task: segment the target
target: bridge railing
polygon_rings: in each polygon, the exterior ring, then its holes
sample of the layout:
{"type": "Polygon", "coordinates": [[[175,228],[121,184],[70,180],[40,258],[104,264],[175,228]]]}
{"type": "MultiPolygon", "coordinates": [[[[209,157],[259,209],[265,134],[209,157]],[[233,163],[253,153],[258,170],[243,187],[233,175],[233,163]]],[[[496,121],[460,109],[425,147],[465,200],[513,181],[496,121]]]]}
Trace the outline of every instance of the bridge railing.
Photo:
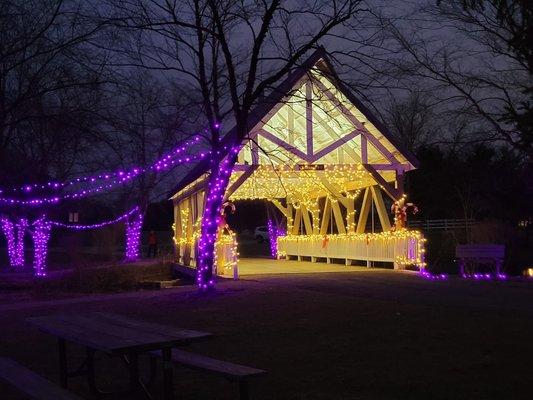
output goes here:
{"type": "Polygon", "coordinates": [[[378,261],[394,263],[395,268],[400,269],[408,265],[414,265],[421,268],[425,268],[425,239],[419,231],[402,230],[395,232],[390,232],[359,234],[313,235],[291,235],[278,237],[278,256],[308,257],[314,262],[317,258],[324,259],[328,262],[332,259],[345,259],[347,265],[356,260],[371,262],[378,261]]]}

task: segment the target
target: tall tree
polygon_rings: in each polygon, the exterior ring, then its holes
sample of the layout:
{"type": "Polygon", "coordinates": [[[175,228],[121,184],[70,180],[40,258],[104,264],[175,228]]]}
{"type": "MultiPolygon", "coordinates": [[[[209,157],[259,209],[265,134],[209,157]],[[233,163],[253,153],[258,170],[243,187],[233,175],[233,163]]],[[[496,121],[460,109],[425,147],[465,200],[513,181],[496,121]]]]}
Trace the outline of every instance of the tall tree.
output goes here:
{"type": "Polygon", "coordinates": [[[142,213],[144,214],[150,202],[155,200],[168,191],[168,185],[164,187],[159,186],[170,175],[169,171],[155,171],[147,168],[184,140],[190,139],[190,134],[183,129],[183,121],[186,121],[185,113],[192,109],[181,102],[184,100],[174,95],[168,86],[154,78],[153,72],[142,69],[134,69],[127,72],[113,87],[105,101],[108,106],[99,113],[98,118],[101,122],[93,133],[99,151],[94,151],[87,167],[96,171],[106,171],[122,169],[130,169],[134,166],[147,170],[128,185],[119,188],[117,194],[120,198],[119,204],[131,203],[140,207],[142,213]]]}
{"type": "Polygon", "coordinates": [[[431,0],[413,15],[402,18],[380,17],[382,26],[391,33],[390,40],[386,45],[389,50],[389,57],[385,62],[396,75],[401,77],[405,85],[416,83],[429,89],[442,108],[463,118],[467,116],[477,119],[477,129],[473,130],[470,141],[489,142],[505,142],[531,160],[533,156],[533,136],[531,110],[533,87],[533,77],[531,69],[531,2],[516,0],[472,0],[445,0],[437,2],[431,0]]]}
{"type": "Polygon", "coordinates": [[[399,99],[393,98],[386,111],[388,125],[405,146],[414,153],[420,146],[429,144],[430,138],[432,142],[440,139],[438,130],[440,128],[435,126],[436,117],[430,104],[427,103],[420,92],[414,91],[406,99],[399,99]]]}
{"type": "Polygon", "coordinates": [[[115,13],[112,17],[121,27],[142,33],[147,44],[143,51],[135,53],[134,64],[175,74],[182,83],[201,93],[201,110],[209,130],[208,140],[213,152],[209,168],[210,174],[199,244],[198,282],[201,288],[210,288],[213,284],[212,270],[218,219],[223,198],[238,151],[250,128],[252,109],[269,90],[296,67],[306,55],[331,33],[338,30],[360,10],[360,0],[301,1],[297,2],[278,0],[265,1],[201,0],[176,1],[172,0],[129,1],[113,1],[115,13]],[[222,124],[234,127],[230,130],[222,131],[222,124]]]}
{"type": "Polygon", "coordinates": [[[2,176],[2,185],[14,184],[31,177],[35,180],[52,175],[62,179],[70,172],[86,142],[85,130],[92,121],[89,111],[98,105],[98,90],[102,71],[89,63],[91,54],[86,46],[89,39],[104,26],[96,20],[85,17],[86,8],[82,2],[73,0],[25,0],[19,1],[5,0],[0,3],[0,164],[4,171],[13,170],[11,175],[2,176]]]}
{"type": "Polygon", "coordinates": [[[463,10],[459,11],[448,6],[453,6],[453,2],[441,2],[441,8],[445,15],[449,15],[451,19],[476,28],[482,33],[481,37],[482,43],[489,46],[496,54],[503,54],[512,58],[529,73],[529,81],[522,90],[526,97],[515,105],[511,104],[505,106],[505,111],[502,118],[503,121],[512,123],[521,136],[519,148],[525,148],[531,156],[530,148],[533,144],[533,2],[526,0],[462,0],[463,10]]]}

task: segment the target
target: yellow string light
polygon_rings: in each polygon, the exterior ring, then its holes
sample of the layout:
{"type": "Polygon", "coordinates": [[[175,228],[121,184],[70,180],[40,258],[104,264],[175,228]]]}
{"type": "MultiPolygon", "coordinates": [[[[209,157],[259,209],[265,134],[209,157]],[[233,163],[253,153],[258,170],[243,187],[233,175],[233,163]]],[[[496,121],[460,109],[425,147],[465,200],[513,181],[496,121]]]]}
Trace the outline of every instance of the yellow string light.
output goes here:
{"type": "MultiPolygon", "coordinates": [[[[381,243],[388,246],[392,246],[394,242],[399,243],[407,241],[407,245],[411,244],[415,246],[413,254],[398,254],[394,256],[394,263],[404,266],[409,265],[414,265],[422,269],[426,268],[425,255],[425,246],[426,240],[420,231],[403,229],[402,230],[381,232],[377,233],[357,233],[337,234],[327,235],[330,244],[333,241],[341,244],[350,242],[359,241],[368,244],[381,242],[381,243]]],[[[282,237],[278,237],[278,255],[287,256],[287,252],[283,249],[285,243],[296,242],[313,242],[322,247],[325,235],[293,235],[289,234],[282,237]]]]}
{"type": "MultiPolygon", "coordinates": [[[[250,177],[230,196],[230,200],[270,199],[289,198],[303,201],[318,197],[329,195],[331,187],[337,188],[340,192],[345,193],[351,198],[355,198],[358,193],[349,194],[351,190],[359,190],[374,178],[359,164],[341,164],[337,165],[324,165],[322,170],[313,164],[304,169],[301,165],[281,166],[259,165],[250,177]]],[[[230,180],[230,185],[238,180],[241,173],[233,173],[230,180]]]]}

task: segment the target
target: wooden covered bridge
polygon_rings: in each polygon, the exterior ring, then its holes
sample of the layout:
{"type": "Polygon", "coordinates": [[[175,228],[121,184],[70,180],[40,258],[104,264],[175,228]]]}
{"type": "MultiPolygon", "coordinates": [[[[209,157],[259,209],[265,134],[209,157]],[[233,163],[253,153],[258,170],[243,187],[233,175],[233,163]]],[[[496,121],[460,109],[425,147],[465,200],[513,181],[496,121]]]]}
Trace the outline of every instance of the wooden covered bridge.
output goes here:
{"type": "MultiPolygon", "coordinates": [[[[396,228],[391,220],[390,203],[404,200],[403,184],[405,173],[417,167],[417,160],[398,143],[388,131],[339,79],[323,51],[317,50],[302,66],[297,69],[254,110],[248,140],[240,151],[225,197],[231,202],[246,199],[266,199],[276,206],[285,217],[287,234],[277,238],[278,256],[329,262],[333,259],[344,259],[347,265],[355,261],[366,263],[377,261],[394,263],[395,268],[402,268],[409,264],[424,268],[424,240],[419,232],[396,228]]],[[[172,198],[174,206],[176,256],[181,264],[195,266],[195,245],[199,232],[207,179],[207,164],[200,164],[180,181],[172,198]]],[[[219,274],[235,263],[238,245],[233,235],[219,234],[217,246],[217,262],[219,274]]]]}

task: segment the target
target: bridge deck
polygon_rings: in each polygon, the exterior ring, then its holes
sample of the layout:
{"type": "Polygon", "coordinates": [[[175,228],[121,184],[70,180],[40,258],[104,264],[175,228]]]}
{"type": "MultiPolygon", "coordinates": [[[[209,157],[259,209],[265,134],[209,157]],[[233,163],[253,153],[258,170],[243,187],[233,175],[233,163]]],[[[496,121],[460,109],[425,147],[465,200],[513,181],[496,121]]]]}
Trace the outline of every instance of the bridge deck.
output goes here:
{"type": "Polygon", "coordinates": [[[367,271],[368,269],[362,266],[346,266],[343,264],[328,264],[324,262],[318,262],[287,260],[277,260],[266,258],[240,258],[238,263],[239,273],[240,276],[263,274],[294,274],[303,273],[307,274],[312,273],[338,272],[357,271],[367,271]]]}

